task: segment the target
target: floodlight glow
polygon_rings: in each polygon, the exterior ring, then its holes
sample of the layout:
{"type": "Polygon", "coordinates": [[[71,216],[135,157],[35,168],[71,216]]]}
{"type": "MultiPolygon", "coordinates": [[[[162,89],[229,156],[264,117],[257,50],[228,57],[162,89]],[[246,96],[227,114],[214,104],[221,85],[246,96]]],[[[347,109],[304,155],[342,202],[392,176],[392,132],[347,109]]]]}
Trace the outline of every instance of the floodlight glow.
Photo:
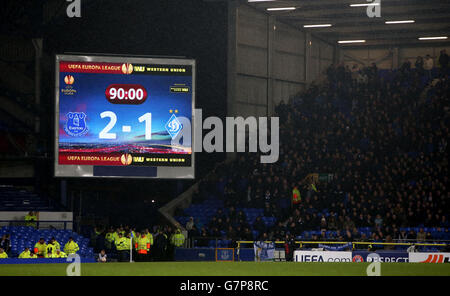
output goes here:
{"type": "Polygon", "coordinates": [[[343,41],[339,41],[337,42],[343,44],[348,43],[363,43],[367,41],[365,40],[341,40],[343,41]]]}
{"type": "Polygon", "coordinates": [[[417,39],[422,40],[437,40],[448,39],[448,37],[446,36],[440,36],[436,37],[420,37],[417,39]]]}
{"type": "Polygon", "coordinates": [[[379,3],[363,3],[359,4],[350,4],[350,7],[361,7],[374,6],[378,6],[381,4],[379,3]]]}
{"type": "Polygon", "coordinates": [[[302,26],[305,28],[309,28],[324,27],[330,27],[333,25],[331,24],[317,24],[315,25],[306,25],[302,26]]]}
{"type": "Polygon", "coordinates": [[[281,7],[279,8],[268,8],[265,10],[270,11],[281,11],[290,10],[294,10],[297,8],[293,7],[281,7]]]}
{"type": "Polygon", "coordinates": [[[413,23],[416,21],[412,20],[403,20],[401,21],[386,21],[385,24],[400,24],[413,23]]]}

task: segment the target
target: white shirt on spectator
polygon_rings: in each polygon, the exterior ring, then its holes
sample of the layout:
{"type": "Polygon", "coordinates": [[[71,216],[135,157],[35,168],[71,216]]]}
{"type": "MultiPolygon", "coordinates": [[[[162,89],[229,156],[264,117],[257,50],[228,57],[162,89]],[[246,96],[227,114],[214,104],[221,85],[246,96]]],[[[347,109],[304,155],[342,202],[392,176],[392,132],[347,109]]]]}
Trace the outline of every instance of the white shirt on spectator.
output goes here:
{"type": "Polygon", "coordinates": [[[98,256],[98,261],[101,262],[106,262],[107,260],[107,255],[105,254],[102,255],[100,252],[98,256]]]}
{"type": "Polygon", "coordinates": [[[434,64],[434,62],[432,58],[430,56],[429,58],[425,58],[424,63],[424,69],[427,70],[431,70],[433,68],[434,64]]]}

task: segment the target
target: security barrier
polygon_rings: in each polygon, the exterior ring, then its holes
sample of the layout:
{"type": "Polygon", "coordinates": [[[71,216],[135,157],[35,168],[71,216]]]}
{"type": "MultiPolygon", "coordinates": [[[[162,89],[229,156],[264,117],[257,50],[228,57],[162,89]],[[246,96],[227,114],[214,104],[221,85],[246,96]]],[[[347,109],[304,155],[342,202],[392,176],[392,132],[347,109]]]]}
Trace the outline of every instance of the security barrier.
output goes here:
{"type": "Polygon", "coordinates": [[[294,261],[297,262],[352,262],[352,252],[344,251],[294,251],[294,261]]]}
{"type": "Polygon", "coordinates": [[[424,252],[418,253],[420,252],[416,252],[412,253],[409,253],[409,262],[420,263],[450,263],[450,253],[430,253],[424,252]]]}
{"type": "Polygon", "coordinates": [[[241,248],[240,250],[229,248],[176,248],[175,253],[175,261],[255,261],[254,248],[241,248]]]}
{"type": "MultiPolygon", "coordinates": [[[[367,247],[375,245],[380,246],[404,246],[408,247],[413,245],[417,246],[440,247],[449,247],[450,244],[442,243],[428,243],[410,242],[412,243],[406,242],[402,243],[370,242],[353,242],[331,241],[295,241],[295,245],[299,245],[300,249],[307,246],[316,245],[316,247],[321,244],[326,245],[344,245],[351,244],[352,249],[354,249],[358,246],[363,246],[367,247]]],[[[237,241],[237,248],[239,249],[242,244],[253,244],[255,241],[237,241]]],[[[275,241],[275,244],[285,244],[285,241],[275,241]]],[[[268,242],[270,241],[265,241],[268,242]]]]}
{"type": "MultiPolygon", "coordinates": [[[[42,258],[28,259],[10,258],[6,258],[4,259],[0,259],[0,264],[47,264],[60,263],[64,263],[68,264],[74,261],[72,260],[74,259],[68,261],[67,258],[42,258]]],[[[97,261],[93,258],[80,258],[82,264],[83,263],[94,263],[97,261]]]]}
{"type": "Polygon", "coordinates": [[[215,249],[213,248],[176,248],[175,251],[175,261],[215,261],[215,249]]]}
{"type": "MultiPolygon", "coordinates": [[[[419,247],[448,248],[450,244],[442,243],[427,243],[407,242],[397,243],[375,242],[347,242],[325,241],[294,241],[298,249],[294,251],[294,261],[301,262],[413,262],[436,263],[444,263],[450,261],[450,253],[416,252],[397,251],[387,250],[368,251],[361,248],[368,249],[374,246],[380,247],[389,246],[398,246],[407,247],[414,246],[419,247]]],[[[239,254],[242,246],[255,243],[252,241],[237,241],[238,259],[236,260],[241,261],[239,254]]],[[[275,241],[275,244],[284,244],[286,241],[275,241]]],[[[283,260],[274,260],[278,262],[283,260]]]]}
{"type": "Polygon", "coordinates": [[[28,222],[13,220],[0,220],[0,228],[4,227],[4,226],[8,227],[21,226],[30,226],[30,225],[27,224],[31,224],[31,226],[32,227],[36,229],[55,229],[72,230],[73,226],[73,221],[59,220],[40,220],[36,221],[28,222]]]}
{"type": "MultiPolygon", "coordinates": [[[[420,243],[412,242],[396,243],[374,242],[353,242],[319,241],[296,241],[296,254],[303,257],[297,259],[304,262],[321,262],[319,261],[330,262],[423,262],[428,260],[430,263],[437,262],[448,262],[450,257],[449,253],[437,253],[429,252],[407,253],[406,250],[397,251],[391,250],[383,250],[369,251],[369,246],[399,246],[408,247],[414,245],[418,247],[433,247],[445,248],[450,245],[443,243],[420,243]],[[414,255],[412,261],[410,261],[410,254],[422,254],[420,255],[414,255]],[[444,256],[438,256],[434,259],[435,254],[444,256]],[[320,244],[321,248],[317,248],[320,244]]],[[[254,241],[236,241],[236,248],[222,248],[213,246],[202,248],[176,248],[175,261],[255,261],[255,252],[253,247],[254,241]]],[[[277,246],[274,252],[274,256],[273,261],[285,261],[285,257],[283,245],[286,241],[274,241],[277,246]]]]}
{"type": "Polygon", "coordinates": [[[363,251],[352,251],[352,262],[409,262],[409,253],[405,252],[380,251],[375,252],[363,251]]]}

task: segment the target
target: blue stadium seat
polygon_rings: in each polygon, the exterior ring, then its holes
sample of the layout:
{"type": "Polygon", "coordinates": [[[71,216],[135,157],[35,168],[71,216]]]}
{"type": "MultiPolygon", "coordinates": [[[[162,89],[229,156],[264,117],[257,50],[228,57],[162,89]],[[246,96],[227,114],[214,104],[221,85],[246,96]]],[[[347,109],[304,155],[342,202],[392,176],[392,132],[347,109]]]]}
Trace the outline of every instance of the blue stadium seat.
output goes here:
{"type": "Polygon", "coordinates": [[[80,249],[80,256],[89,256],[93,255],[93,249],[89,247],[90,239],[79,235],[69,230],[47,229],[34,229],[33,227],[17,226],[8,226],[0,228],[0,234],[11,233],[11,257],[17,256],[21,252],[25,249],[25,247],[33,248],[37,241],[42,237],[47,241],[52,237],[55,237],[60,244],[62,249],[68,240],[68,236],[73,236],[75,240],[79,245],[80,249]],[[61,234],[62,236],[58,236],[61,234]]]}

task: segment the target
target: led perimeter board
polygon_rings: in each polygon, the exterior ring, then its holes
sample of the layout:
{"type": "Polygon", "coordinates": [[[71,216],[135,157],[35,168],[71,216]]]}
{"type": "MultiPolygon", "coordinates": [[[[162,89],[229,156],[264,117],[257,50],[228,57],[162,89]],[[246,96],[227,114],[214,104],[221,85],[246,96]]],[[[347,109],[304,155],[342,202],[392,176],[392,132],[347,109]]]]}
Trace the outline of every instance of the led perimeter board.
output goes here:
{"type": "Polygon", "coordinates": [[[192,151],[195,98],[195,60],[170,58],[125,57],[113,56],[56,55],[55,106],[55,177],[104,177],[137,178],[194,178],[194,155],[192,151]],[[190,138],[183,135],[190,134],[190,138]]]}

